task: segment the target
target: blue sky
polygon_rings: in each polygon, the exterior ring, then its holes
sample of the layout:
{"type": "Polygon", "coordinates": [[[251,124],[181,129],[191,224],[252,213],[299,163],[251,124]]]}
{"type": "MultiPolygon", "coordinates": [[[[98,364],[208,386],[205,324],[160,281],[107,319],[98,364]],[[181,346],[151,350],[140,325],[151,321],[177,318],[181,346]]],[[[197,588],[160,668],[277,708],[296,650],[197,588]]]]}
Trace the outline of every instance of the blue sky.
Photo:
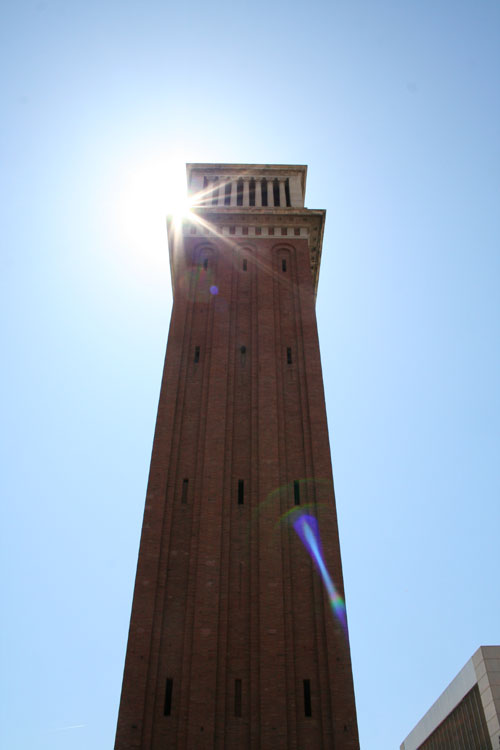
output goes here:
{"type": "Polygon", "coordinates": [[[317,307],[340,528],[362,750],[395,749],[479,644],[500,643],[498,582],[499,454],[500,3],[495,0],[371,1],[212,3],[41,1],[3,3],[0,36],[3,117],[1,145],[2,275],[2,543],[3,624],[2,745],[10,750],[109,750],[113,742],[149,460],[171,304],[165,217],[186,161],[309,164],[307,207],[328,209],[317,307]]]}

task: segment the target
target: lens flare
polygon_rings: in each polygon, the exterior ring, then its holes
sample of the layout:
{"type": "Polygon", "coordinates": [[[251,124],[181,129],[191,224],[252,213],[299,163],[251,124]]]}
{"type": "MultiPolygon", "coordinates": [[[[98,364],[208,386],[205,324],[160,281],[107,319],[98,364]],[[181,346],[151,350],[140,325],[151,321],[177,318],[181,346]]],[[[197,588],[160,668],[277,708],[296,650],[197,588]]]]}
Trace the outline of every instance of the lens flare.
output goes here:
{"type": "Polygon", "coordinates": [[[304,545],[321,577],[326,590],[332,611],[340,623],[345,634],[347,635],[347,631],[346,610],[344,601],[336,589],[325,563],[323,556],[319,531],[318,522],[314,516],[302,509],[292,509],[284,517],[293,527],[296,533],[304,545]]]}
{"type": "Polygon", "coordinates": [[[214,284],[213,273],[210,269],[207,270],[200,266],[187,268],[184,273],[179,279],[179,283],[184,293],[190,301],[194,302],[207,303],[215,296],[219,294],[219,288],[214,284]]]}

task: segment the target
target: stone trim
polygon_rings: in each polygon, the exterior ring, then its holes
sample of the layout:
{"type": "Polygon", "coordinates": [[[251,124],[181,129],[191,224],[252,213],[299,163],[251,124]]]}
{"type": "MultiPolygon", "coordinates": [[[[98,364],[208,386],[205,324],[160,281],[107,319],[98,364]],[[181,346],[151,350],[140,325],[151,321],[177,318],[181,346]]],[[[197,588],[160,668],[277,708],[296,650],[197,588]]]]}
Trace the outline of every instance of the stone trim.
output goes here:
{"type": "Polygon", "coordinates": [[[278,226],[274,227],[266,226],[225,224],[212,228],[187,222],[183,226],[183,237],[196,236],[211,237],[219,235],[226,236],[242,237],[246,236],[251,237],[272,237],[277,238],[281,237],[305,239],[309,238],[309,228],[293,226],[288,227],[278,226]]]}

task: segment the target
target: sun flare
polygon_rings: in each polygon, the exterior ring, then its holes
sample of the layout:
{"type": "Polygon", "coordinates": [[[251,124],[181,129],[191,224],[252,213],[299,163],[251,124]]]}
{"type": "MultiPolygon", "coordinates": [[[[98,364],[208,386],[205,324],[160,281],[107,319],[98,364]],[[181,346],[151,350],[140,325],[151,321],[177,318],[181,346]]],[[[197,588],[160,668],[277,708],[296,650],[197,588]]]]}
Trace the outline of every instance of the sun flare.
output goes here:
{"type": "Polygon", "coordinates": [[[122,240],[128,244],[145,249],[161,246],[165,247],[166,234],[165,223],[166,216],[170,216],[176,226],[180,225],[183,219],[189,217],[192,201],[187,197],[185,162],[179,158],[165,157],[163,158],[149,158],[135,164],[122,176],[117,194],[118,224],[122,240]]]}

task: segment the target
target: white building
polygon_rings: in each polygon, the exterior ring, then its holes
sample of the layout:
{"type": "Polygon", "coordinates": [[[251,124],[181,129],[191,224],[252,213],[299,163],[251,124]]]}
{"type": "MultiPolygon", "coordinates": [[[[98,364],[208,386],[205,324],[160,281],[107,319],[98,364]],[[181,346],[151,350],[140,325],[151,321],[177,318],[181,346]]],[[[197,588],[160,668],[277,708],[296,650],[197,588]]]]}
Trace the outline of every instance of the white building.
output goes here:
{"type": "Polygon", "coordinates": [[[400,746],[401,750],[496,750],[500,748],[500,646],[481,646],[413,729],[400,746]]]}

